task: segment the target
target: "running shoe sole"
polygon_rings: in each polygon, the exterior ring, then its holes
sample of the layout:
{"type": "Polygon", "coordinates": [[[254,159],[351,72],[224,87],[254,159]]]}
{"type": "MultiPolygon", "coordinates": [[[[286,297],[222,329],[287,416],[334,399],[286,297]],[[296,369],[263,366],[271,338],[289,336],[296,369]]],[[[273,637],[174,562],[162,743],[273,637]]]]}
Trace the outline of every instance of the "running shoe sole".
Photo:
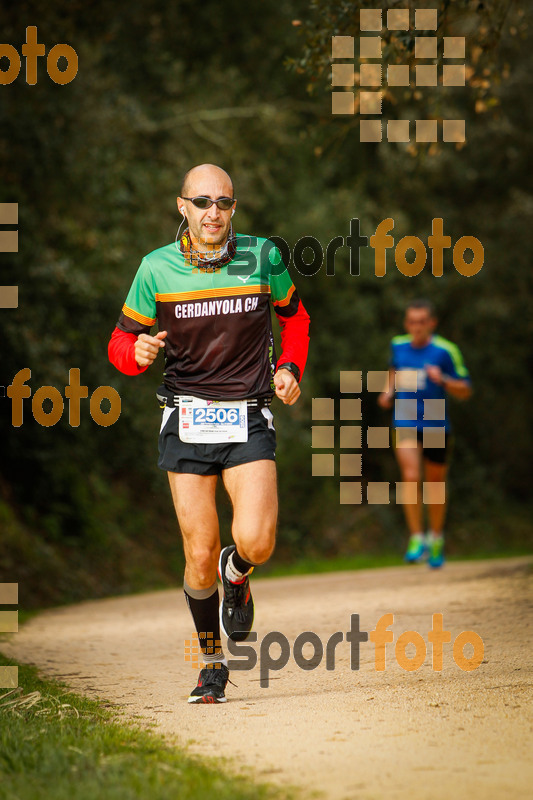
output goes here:
{"type": "Polygon", "coordinates": [[[216,699],[213,695],[205,695],[203,696],[189,696],[188,703],[193,704],[219,704],[228,702],[226,697],[216,699]]]}

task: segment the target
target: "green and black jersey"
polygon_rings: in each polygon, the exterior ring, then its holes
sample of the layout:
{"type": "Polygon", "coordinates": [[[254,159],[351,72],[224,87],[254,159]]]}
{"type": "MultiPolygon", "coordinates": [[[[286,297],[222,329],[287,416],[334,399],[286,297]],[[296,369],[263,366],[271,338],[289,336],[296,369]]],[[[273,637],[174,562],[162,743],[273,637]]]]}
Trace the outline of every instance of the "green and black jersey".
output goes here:
{"type": "MultiPolygon", "coordinates": [[[[190,394],[209,399],[239,399],[268,396],[273,393],[272,380],[276,365],[270,310],[271,301],[282,327],[283,360],[296,363],[303,373],[307,352],[309,319],[278,251],[269,240],[256,238],[250,246],[250,237],[237,236],[237,253],[234,259],[212,271],[194,267],[176,243],[159,248],[143,258],[128,294],[117,324],[116,333],[133,334],[149,333],[156,320],[160,331],[166,330],[164,385],[174,394],[190,394]],[[246,266],[241,265],[242,252],[246,253],[246,266]],[[243,250],[239,254],[239,241],[243,250]]],[[[114,358],[110,347],[110,358],[120,370],[120,359],[114,358]]]]}

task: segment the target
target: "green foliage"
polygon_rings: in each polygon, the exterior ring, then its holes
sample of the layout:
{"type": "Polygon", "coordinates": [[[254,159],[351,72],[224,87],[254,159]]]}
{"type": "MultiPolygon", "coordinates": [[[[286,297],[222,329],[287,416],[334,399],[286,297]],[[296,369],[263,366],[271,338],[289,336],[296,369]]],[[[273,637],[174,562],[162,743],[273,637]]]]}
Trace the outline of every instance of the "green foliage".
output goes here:
{"type": "MultiPolygon", "coordinates": [[[[381,33],[383,70],[389,65],[407,64],[412,68],[415,63],[415,38],[422,36],[466,36],[467,85],[472,89],[480,109],[499,105],[494,89],[509,76],[509,63],[501,61],[501,43],[504,36],[516,37],[518,41],[525,41],[529,34],[526,14],[520,3],[513,3],[506,0],[445,0],[426,2],[411,0],[399,4],[393,0],[379,4],[382,11],[383,29],[381,33]],[[421,31],[412,26],[416,11],[425,8],[437,9],[437,27],[435,31],[421,31]],[[387,27],[387,10],[410,9],[411,28],[405,30],[394,30],[387,27]]],[[[357,38],[360,34],[360,11],[378,7],[372,0],[312,0],[307,9],[296,23],[303,38],[302,55],[287,58],[287,65],[298,74],[307,74],[309,81],[307,88],[310,93],[331,86],[331,36],[352,36],[357,38]]],[[[411,82],[410,86],[399,88],[385,86],[383,93],[383,116],[395,118],[409,118],[413,107],[423,107],[428,117],[441,116],[443,108],[443,94],[446,100],[457,95],[457,90],[427,89],[422,91],[411,82]]],[[[439,48],[436,62],[440,67],[443,62],[443,49],[439,48]]],[[[360,75],[356,72],[356,85],[360,75]]],[[[369,59],[362,58],[364,64],[369,59]]]]}

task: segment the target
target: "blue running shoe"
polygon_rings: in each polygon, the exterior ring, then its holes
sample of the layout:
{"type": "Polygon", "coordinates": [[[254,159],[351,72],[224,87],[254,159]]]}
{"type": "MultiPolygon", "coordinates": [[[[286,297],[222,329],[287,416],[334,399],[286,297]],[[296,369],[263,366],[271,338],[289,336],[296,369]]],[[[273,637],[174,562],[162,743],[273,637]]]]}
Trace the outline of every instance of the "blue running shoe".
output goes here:
{"type": "Polygon", "coordinates": [[[440,536],[432,537],[428,537],[428,551],[429,555],[428,559],[428,563],[431,568],[441,568],[445,561],[444,554],[444,537],[440,536]]]}
{"type": "Polygon", "coordinates": [[[427,549],[425,534],[412,534],[410,537],[407,550],[405,556],[405,561],[409,563],[418,563],[425,558],[427,549]]]}

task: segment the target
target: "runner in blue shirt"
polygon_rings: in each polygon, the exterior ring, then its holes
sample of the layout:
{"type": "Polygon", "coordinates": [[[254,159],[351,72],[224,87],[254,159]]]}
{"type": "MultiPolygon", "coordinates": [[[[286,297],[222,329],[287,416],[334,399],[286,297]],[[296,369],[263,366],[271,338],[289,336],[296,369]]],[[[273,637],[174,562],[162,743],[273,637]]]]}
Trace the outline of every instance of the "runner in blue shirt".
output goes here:
{"type": "Polygon", "coordinates": [[[434,333],[437,322],[433,305],[429,300],[414,300],[407,306],[404,324],[407,334],[392,338],[388,390],[379,395],[378,402],[382,408],[388,409],[394,406],[393,425],[393,443],[403,482],[409,485],[402,486],[403,506],[410,536],[405,559],[412,564],[427,558],[430,567],[440,567],[444,562],[445,479],[452,445],[451,428],[447,411],[447,394],[466,400],[472,391],[468,372],[458,347],[448,340],[434,333]],[[422,501],[427,505],[430,531],[424,535],[422,501]],[[421,494],[419,484],[422,479],[425,483],[421,494]]]}

